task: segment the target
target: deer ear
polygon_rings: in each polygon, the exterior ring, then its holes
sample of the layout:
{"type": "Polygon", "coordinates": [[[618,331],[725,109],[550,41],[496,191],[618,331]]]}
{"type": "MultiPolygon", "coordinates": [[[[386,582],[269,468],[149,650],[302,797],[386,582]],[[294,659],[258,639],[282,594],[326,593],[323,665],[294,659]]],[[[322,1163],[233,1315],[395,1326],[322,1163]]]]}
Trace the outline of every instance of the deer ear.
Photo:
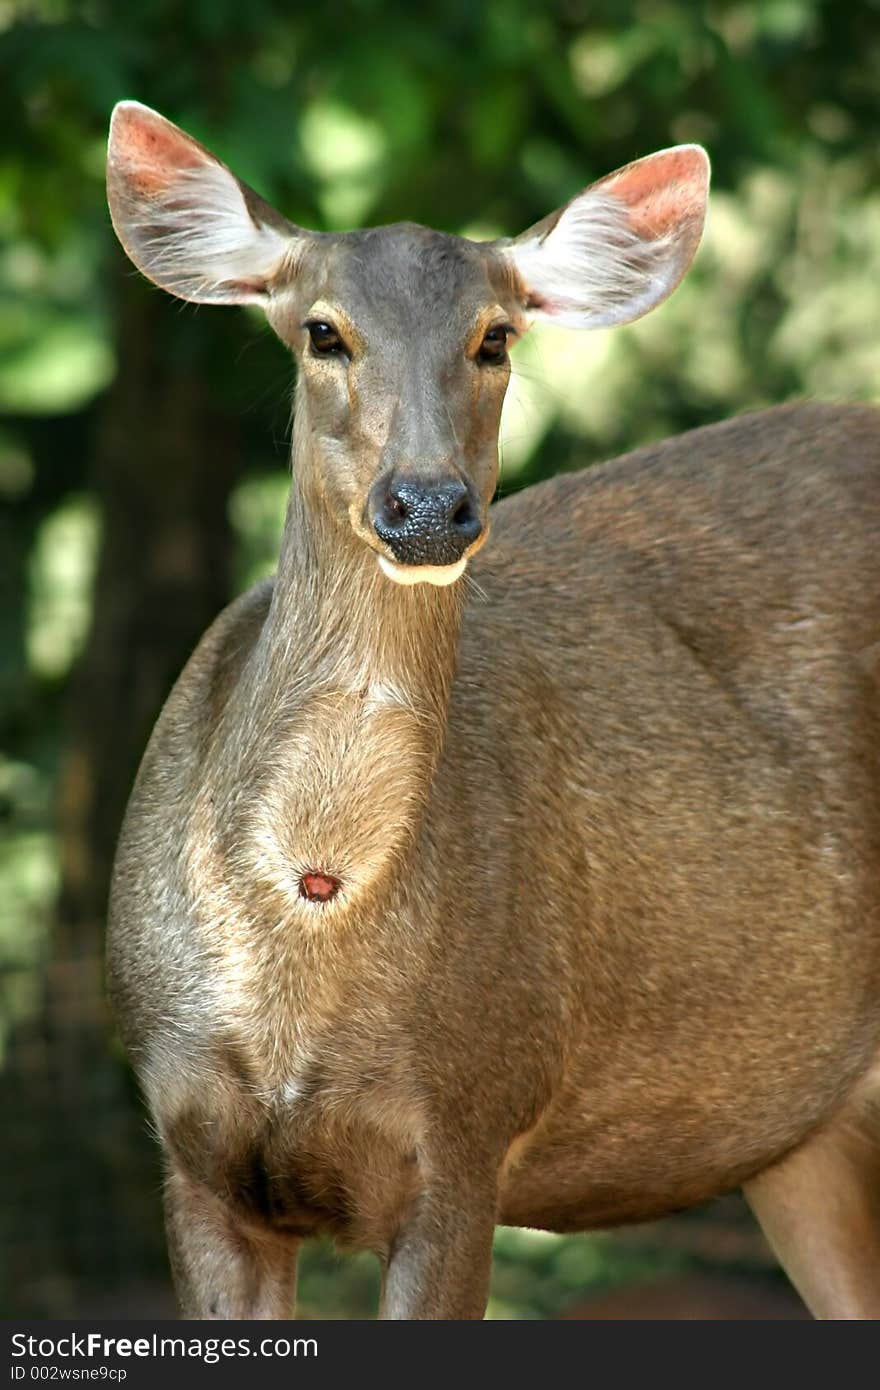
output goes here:
{"type": "Polygon", "coordinates": [[[133,101],[120,102],[112,113],[107,160],[107,191],[112,222],[125,251],[136,266],[156,284],[182,298],[198,302],[265,305],[273,283],[290,263],[305,234],[277,213],[198,142],[151,109],[133,101]]]}
{"type": "Polygon", "coordinates": [[[709,160],[702,147],[684,144],[649,156],[622,168],[587,188],[570,202],[508,244],[501,251],[516,267],[526,308],[551,321],[572,327],[597,328],[634,321],[659,304],[677,287],[693,260],[705,221],[709,181],[709,160]]]}

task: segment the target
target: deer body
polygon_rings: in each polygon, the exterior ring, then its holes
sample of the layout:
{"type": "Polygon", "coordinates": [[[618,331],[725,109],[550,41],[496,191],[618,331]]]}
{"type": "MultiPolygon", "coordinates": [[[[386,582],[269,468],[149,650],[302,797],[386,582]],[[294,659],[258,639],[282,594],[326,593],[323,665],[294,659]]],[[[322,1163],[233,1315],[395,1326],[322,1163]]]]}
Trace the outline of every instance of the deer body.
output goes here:
{"type": "MultiPolygon", "coordinates": [[[[205,636],[169,700],[144,759],[121,838],[111,906],[110,976],[116,1011],[167,1153],[169,1241],[183,1308],[193,1316],[283,1316],[291,1313],[297,1241],[323,1231],[378,1252],[385,1266],[384,1317],[481,1317],[496,1221],[567,1231],[656,1216],[742,1185],[813,1310],[827,1316],[871,1316],[880,1273],[875,1106],[880,1078],[880,417],[870,408],[787,407],[684,436],[581,475],[561,477],[492,507],[490,545],[478,556],[488,481],[455,513],[476,585],[468,589],[445,548],[430,583],[397,575],[398,549],[380,569],[351,502],[347,527],[322,481],[321,389],[299,381],[292,494],[277,577],[232,604],[205,636]],[[826,1176],[839,1195],[833,1223],[807,1197],[826,1176]],[[818,1224],[807,1240],[793,1207],[818,1224]]],[[[401,386],[392,418],[364,424],[386,450],[407,397],[401,386]]],[[[478,398],[468,427],[479,441],[487,430],[478,398]]],[[[375,525],[383,544],[396,523],[386,508],[375,525]]],[[[399,488],[411,522],[423,501],[399,488]]]]}

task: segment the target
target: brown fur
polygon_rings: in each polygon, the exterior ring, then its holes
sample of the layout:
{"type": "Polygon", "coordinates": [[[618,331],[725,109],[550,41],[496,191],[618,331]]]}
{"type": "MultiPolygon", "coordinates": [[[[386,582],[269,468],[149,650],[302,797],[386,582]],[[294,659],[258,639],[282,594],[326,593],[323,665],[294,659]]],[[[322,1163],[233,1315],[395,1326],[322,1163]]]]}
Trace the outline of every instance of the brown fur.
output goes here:
{"type": "MultiPolygon", "coordinates": [[[[277,576],[234,602],[206,634],[169,699],[143,761],[121,837],[112,894],[108,968],[115,1009],[166,1150],[169,1243],[183,1309],[194,1316],[286,1316],[292,1309],[297,1240],[325,1231],[384,1260],[383,1317],[481,1317],[496,1220],[569,1231],[657,1216],[741,1185],[813,1310],[823,1316],[877,1316],[880,1258],[877,1176],[880,1008],[880,417],[872,408],[793,405],[690,434],[579,475],[564,476],[499,503],[471,552],[468,579],[403,588],[384,575],[366,499],[388,477],[465,478],[484,513],[497,476],[497,427],[509,367],[479,361],[480,333],[504,320],[521,331],[530,294],[499,243],[487,247],[408,225],[318,238],[278,221],[261,232],[259,206],[185,136],[179,145],[188,202],[177,199],[175,129],[142,108],[122,108],[109,188],[117,226],[146,272],[195,297],[258,300],[299,359],[293,486],[277,576]],[[192,249],[177,233],[205,166],[211,216],[227,193],[242,240],[214,276],[192,249]],[[323,358],[308,346],[309,317],[333,324],[350,351],[323,358]],[[325,904],[301,896],[302,875],[321,875],[342,885],[325,904]],[[163,150],[159,193],[137,182],[163,150]],[[246,259],[251,232],[263,269],[253,278],[246,259]],[[832,1183],[836,1206],[816,1199],[832,1183]]],[[[612,180],[685,229],[649,251],[661,297],[678,281],[694,248],[705,194],[705,158],[692,150],[629,166],[612,180]]],[[[643,276],[634,303],[649,308],[643,276]]]]}
{"type": "Polygon", "coordinates": [[[311,634],[342,627],[366,659],[382,634],[378,670],[399,672],[413,707],[363,714],[364,694],[322,688],[309,661],[306,694],[295,635],[300,615],[285,574],[234,603],[208,633],[171,698],[146,756],[123,834],[114,890],[112,971],[115,1002],[175,1168],[228,1202],[244,1225],[305,1235],[324,1229],[388,1255],[416,1193],[443,1176],[464,1210],[483,1189],[504,1221],[566,1230],[657,1215],[732,1188],[792,1150],[844,1108],[880,1046],[880,710],[865,659],[879,640],[880,430],[873,410],[797,406],[731,422],[515,496],[494,508],[492,544],[472,567],[480,591],[397,589],[377,574],[369,552],[346,557],[363,568],[348,612],[307,611],[311,634]],[[316,807],[320,825],[334,827],[329,866],[358,875],[357,854],[377,860],[375,875],[349,905],[301,908],[274,880],[262,839],[274,825],[281,856],[296,862],[316,807]],[[435,768],[459,639],[442,758],[435,768]],[[302,1092],[287,1103],[282,1088],[294,1076],[302,1092]]]}

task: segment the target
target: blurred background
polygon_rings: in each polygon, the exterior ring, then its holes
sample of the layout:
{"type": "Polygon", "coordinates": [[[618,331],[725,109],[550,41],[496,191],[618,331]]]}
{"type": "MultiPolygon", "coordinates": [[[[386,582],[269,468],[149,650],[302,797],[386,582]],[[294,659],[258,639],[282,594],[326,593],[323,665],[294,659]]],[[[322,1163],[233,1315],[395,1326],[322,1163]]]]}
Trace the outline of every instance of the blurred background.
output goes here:
{"type": "MultiPolygon", "coordinates": [[[[246,311],[184,307],[142,282],[123,258],[109,227],[102,184],[107,118],[116,99],[138,97],[190,130],[295,222],[331,230],[407,218],[476,237],[519,232],[593,179],[642,154],[682,140],[705,143],[714,165],[710,227],[693,272],[667,306],[634,327],[589,337],[545,330],[519,347],[503,430],[502,492],[687,428],[791,397],[876,398],[880,381],[880,8],[879,0],[677,0],[441,0],[352,0],[342,8],[276,0],[0,0],[0,988],[0,1308],[5,1316],[146,1315],[171,1311],[160,1220],[158,1155],[102,1000],[102,939],[108,879],[118,827],[140,754],[165,695],[203,629],[230,597],[273,567],[284,507],[292,363],[258,317],[246,311]]],[[[649,1228],[572,1239],[501,1230],[490,1317],[798,1317],[799,1311],[737,1197],[649,1228]]],[[[373,1316],[376,1284],[372,1260],[310,1249],[301,1282],[304,1315],[373,1316]]]]}

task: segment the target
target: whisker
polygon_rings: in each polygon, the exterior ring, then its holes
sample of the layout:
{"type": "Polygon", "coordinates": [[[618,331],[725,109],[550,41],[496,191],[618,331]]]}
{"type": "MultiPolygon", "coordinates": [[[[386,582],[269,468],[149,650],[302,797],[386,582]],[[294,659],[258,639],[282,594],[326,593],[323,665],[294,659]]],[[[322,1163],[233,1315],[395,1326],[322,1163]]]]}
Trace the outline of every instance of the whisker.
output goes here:
{"type": "Polygon", "coordinates": [[[463,577],[466,582],[468,589],[474,592],[479,599],[485,603],[489,603],[489,596],[468,571],[465,571],[463,577]]]}

